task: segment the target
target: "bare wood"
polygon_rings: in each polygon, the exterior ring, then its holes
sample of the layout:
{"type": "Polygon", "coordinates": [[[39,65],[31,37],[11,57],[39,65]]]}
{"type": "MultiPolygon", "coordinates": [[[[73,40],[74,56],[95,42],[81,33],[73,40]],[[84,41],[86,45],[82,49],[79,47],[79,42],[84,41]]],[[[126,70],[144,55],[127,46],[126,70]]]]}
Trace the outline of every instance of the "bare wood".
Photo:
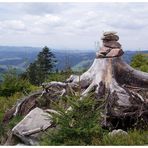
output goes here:
{"type": "Polygon", "coordinates": [[[122,84],[125,84],[135,87],[148,88],[148,73],[136,70],[130,66],[126,63],[119,57],[118,59],[117,57],[115,61],[114,59],[114,64],[115,74],[117,81],[122,84]]]}

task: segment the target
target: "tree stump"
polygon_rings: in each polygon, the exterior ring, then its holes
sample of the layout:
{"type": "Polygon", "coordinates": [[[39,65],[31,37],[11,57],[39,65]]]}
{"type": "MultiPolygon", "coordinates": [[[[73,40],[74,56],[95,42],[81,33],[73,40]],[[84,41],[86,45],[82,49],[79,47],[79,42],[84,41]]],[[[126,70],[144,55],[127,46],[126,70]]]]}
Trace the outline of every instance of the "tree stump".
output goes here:
{"type": "Polygon", "coordinates": [[[65,90],[61,95],[67,94],[66,93],[67,88],[71,89],[73,93],[74,92],[80,91],[81,95],[80,99],[82,99],[86,96],[91,92],[93,92],[97,99],[104,98],[105,100],[103,116],[104,118],[102,125],[105,127],[119,128],[117,127],[124,128],[133,126],[135,127],[139,122],[143,124],[140,126],[148,126],[148,104],[147,100],[148,98],[147,94],[148,90],[148,73],[142,72],[134,69],[127,64],[122,60],[123,51],[119,42],[116,42],[120,39],[116,34],[116,32],[105,32],[102,38],[103,42],[103,46],[100,48],[99,52],[96,53],[96,57],[91,67],[84,73],[80,76],[72,75],[67,80],[65,83],[58,82],[54,82],[43,84],[44,88],[49,89],[47,88],[59,87],[65,90]]]}

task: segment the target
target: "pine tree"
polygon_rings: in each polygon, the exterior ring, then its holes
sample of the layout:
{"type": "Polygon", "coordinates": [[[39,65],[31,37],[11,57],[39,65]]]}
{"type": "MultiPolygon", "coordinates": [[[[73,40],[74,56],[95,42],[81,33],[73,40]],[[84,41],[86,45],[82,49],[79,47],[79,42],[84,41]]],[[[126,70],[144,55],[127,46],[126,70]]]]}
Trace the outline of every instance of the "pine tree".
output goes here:
{"type": "Polygon", "coordinates": [[[56,59],[55,61],[55,57],[54,55],[51,51],[47,46],[45,46],[42,51],[38,54],[37,64],[38,68],[38,76],[39,82],[40,84],[47,79],[49,73],[51,73],[55,65],[56,59]]]}
{"type": "Polygon", "coordinates": [[[56,62],[54,54],[52,53],[50,49],[46,46],[41,50],[43,51],[39,52],[37,59],[35,62],[30,64],[27,70],[27,73],[29,80],[32,84],[39,85],[44,82],[47,78],[49,73],[51,73],[52,72],[56,62]]]}
{"type": "Polygon", "coordinates": [[[40,82],[38,82],[37,74],[38,68],[36,62],[36,60],[33,64],[32,62],[27,69],[27,76],[29,80],[30,83],[36,85],[40,82]]]}

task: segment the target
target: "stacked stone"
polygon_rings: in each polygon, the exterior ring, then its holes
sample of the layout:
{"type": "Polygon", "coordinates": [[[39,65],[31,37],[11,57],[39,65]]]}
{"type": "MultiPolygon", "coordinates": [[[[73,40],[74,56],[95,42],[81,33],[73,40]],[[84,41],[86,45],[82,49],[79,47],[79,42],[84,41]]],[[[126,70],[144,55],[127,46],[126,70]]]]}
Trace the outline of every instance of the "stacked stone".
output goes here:
{"type": "Polygon", "coordinates": [[[103,42],[103,45],[100,49],[98,53],[96,53],[97,58],[109,58],[122,56],[124,52],[123,51],[121,48],[121,44],[118,42],[119,38],[119,36],[115,35],[118,33],[116,32],[106,32],[102,35],[104,36],[101,38],[103,42]]]}

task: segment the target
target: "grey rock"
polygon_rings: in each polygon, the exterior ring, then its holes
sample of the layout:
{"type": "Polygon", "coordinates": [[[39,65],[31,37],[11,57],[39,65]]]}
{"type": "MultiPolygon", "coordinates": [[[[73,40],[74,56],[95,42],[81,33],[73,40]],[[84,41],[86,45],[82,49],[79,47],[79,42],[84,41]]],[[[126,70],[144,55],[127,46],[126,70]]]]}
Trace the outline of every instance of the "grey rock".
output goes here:
{"type": "Polygon", "coordinates": [[[110,35],[106,36],[103,36],[101,39],[105,41],[118,41],[119,40],[119,36],[115,35],[110,35]]]}
{"type": "Polygon", "coordinates": [[[109,48],[101,48],[101,50],[100,51],[96,53],[96,58],[108,58],[119,57],[123,55],[124,53],[122,49],[118,48],[114,48],[110,50],[109,48]]]}
{"type": "Polygon", "coordinates": [[[123,135],[127,136],[128,134],[128,133],[121,129],[117,129],[119,130],[113,130],[111,133],[110,131],[108,135],[111,137],[116,136],[123,135]]]}
{"type": "Polygon", "coordinates": [[[117,34],[117,32],[113,31],[108,31],[103,33],[104,36],[113,35],[117,34]]]}
{"type": "Polygon", "coordinates": [[[105,55],[111,51],[113,49],[111,48],[105,47],[101,47],[99,51],[99,53],[105,55]]]}
{"type": "Polygon", "coordinates": [[[118,48],[116,48],[112,49],[108,54],[107,52],[106,57],[118,57],[123,55],[124,53],[122,49],[118,48]]]}
{"type": "Polygon", "coordinates": [[[105,47],[114,48],[121,48],[121,44],[119,42],[113,41],[109,41],[107,42],[103,42],[103,44],[105,47]]]}
{"type": "Polygon", "coordinates": [[[13,135],[15,135],[21,139],[25,144],[30,145],[38,145],[38,137],[42,131],[44,131],[52,125],[52,121],[48,113],[45,112],[41,109],[37,107],[31,111],[25,116],[23,120],[18,123],[12,130],[13,135]]]}

